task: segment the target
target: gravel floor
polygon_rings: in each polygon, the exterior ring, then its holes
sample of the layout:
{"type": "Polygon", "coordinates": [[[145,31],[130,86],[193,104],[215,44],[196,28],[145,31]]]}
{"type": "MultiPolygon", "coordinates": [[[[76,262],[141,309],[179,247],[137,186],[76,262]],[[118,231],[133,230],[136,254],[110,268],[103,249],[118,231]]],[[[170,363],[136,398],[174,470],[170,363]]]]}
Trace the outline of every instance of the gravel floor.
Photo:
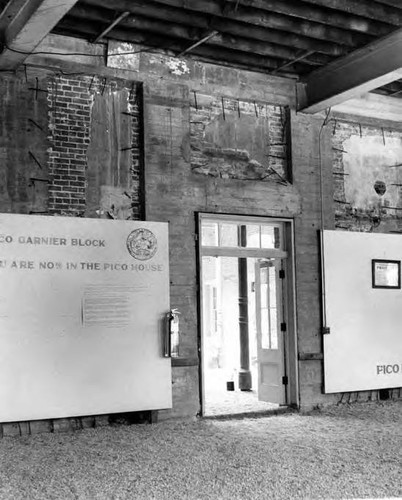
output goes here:
{"type": "Polygon", "coordinates": [[[68,434],[44,434],[21,438],[6,438],[0,441],[0,499],[7,499],[191,499],[245,499],[393,498],[402,496],[401,446],[402,442],[402,401],[347,405],[307,414],[286,414],[281,416],[235,420],[204,420],[195,422],[163,423],[154,425],[120,426],[91,429],[68,434]]]}

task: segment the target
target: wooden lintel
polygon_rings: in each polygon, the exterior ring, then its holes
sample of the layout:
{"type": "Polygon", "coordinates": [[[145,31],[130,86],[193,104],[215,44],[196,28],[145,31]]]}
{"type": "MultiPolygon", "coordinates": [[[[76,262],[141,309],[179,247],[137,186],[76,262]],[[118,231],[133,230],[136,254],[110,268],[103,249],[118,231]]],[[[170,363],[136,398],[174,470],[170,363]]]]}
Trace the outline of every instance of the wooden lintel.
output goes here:
{"type": "Polygon", "coordinates": [[[302,84],[305,88],[299,87],[299,95],[298,110],[308,113],[315,113],[327,108],[331,107],[370,91],[402,77],[402,30],[400,29],[390,35],[368,45],[309,74],[302,84]]]}
{"type": "Polygon", "coordinates": [[[74,5],[78,0],[10,0],[6,8],[13,10],[14,16],[12,20],[8,24],[4,34],[3,41],[4,45],[3,50],[0,54],[0,69],[5,70],[13,70],[17,68],[39,44],[44,38],[74,5]]]}

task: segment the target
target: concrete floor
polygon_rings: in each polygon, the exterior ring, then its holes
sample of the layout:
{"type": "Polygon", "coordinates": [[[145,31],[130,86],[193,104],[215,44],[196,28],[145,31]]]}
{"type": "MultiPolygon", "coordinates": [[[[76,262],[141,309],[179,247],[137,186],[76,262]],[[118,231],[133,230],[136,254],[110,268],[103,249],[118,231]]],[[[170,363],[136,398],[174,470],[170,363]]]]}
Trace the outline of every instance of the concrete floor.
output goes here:
{"type": "MultiPolygon", "coordinates": [[[[228,391],[226,387],[227,382],[224,370],[208,370],[205,379],[205,397],[204,416],[214,416],[231,415],[253,413],[267,412],[278,409],[280,405],[259,401],[257,391],[254,389],[250,391],[240,391],[238,387],[237,380],[234,380],[235,391],[228,391]]],[[[256,380],[256,374],[254,374],[253,380],[256,380]]]]}
{"type": "Polygon", "coordinates": [[[205,402],[205,407],[204,416],[211,416],[234,415],[238,414],[264,412],[271,411],[279,408],[279,405],[259,401],[255,391],[245,392],[237,390],[235,391],[229,391],[221,390],[209,394],[205,402]]]}

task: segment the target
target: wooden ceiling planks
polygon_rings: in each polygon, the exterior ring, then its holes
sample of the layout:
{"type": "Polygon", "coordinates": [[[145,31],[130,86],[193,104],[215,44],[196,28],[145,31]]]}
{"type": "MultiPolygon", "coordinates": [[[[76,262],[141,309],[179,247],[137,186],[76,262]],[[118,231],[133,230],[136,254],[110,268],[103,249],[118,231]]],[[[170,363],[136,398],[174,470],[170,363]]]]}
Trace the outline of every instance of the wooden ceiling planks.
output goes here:
{"type": "Polygon", "coordinates": [[[377,36],[382,36],[389,33],[388,24],[374,21],[357,15],[348,14],[328,8],[312,7],[306,3],[302,2],[295,2],[279,0],[254,0],[251,2],[248,0],[239,0],[239,4],[236,0],[227,0],[229,3],[256,8],[257,9],[284,15],[343,29],[365,33],[377,36]]]}
{"type": "MultiPolygon", "coordinates": [[[[194,0],[184,3],[187,7],[183,8],[183,0],[154,0],[146,3],[159,9],[159,6],[170,7],[183,10],[191,14],[195,13],[203,15],[213,23],[215,19],[239,21],[249,27],[258,26],[268,30],[278,30],[285,34],[289,32],[309,38],[324,41],[329,41],[339,44],[354,47],[363,45],[376,38],[367,34],[354,32],[344,29],[309,21],[293,16],[288,16],[239,4],[236,10],[237,2],[225,3],[226,7],[222,9],[220,0],[194,0]]],[[[143,0],[113,0],[113,9],[120,12],[130,11],[130,5],[143,3],[143,0]]],[[[81,0],[77,5],[100,6],[110,9],[111,5],[107,0],[81,0]]]]}
{"type": "MultiPolygon", "coordinates": [[[[178,54],[193,46],[188,56],[253,70],[302,77],[315,69],[385,36],[402,26],[402,2],[396,0],[190,0],[80,0],[53,31],[92,40],[124,12],[130,13],[108,33],[106,38],[143,44],[178,54]],[[207,37],[213,31],[218,32],[214,37],[207,37]]],[[[381,92],[399,94],[401,82],[384,86],[381,92]]]]}
{"type": "Polygon", "coordinates": [[[402,22],[402,10],[371,0],[303,0],[304,3],[322,7],[327,7],[334,10],[370,19],[397,26],[401,26],[402,22]]]}

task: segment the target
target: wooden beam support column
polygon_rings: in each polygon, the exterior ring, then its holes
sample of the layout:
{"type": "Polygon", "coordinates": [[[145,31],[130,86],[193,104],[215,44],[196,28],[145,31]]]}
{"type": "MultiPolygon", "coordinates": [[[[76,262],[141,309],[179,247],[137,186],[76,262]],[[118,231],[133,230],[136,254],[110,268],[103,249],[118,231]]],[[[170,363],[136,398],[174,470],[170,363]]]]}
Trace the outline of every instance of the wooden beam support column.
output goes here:
{"type": "Polygon", "coordinates": [[[402,30],[397,30],[388,36],[327,65],[309,74],[302,84],[298,84],[298,110],[308,113],[315,113],[353,98],[396,80],[402,78],[402,30]]]}
{"type": "Polygon", "coordinates": [[[43,39],[74,5],[78,0],[11,0],[7,5],[5,10],[2,14],[2,18],[7,17],[7,11],[12,12],[13,16],[2,33],[0,33],[2,42],[2,50],[0,54],[0,69],[7,70],[14,70],[21,64],[43,39]]]}

